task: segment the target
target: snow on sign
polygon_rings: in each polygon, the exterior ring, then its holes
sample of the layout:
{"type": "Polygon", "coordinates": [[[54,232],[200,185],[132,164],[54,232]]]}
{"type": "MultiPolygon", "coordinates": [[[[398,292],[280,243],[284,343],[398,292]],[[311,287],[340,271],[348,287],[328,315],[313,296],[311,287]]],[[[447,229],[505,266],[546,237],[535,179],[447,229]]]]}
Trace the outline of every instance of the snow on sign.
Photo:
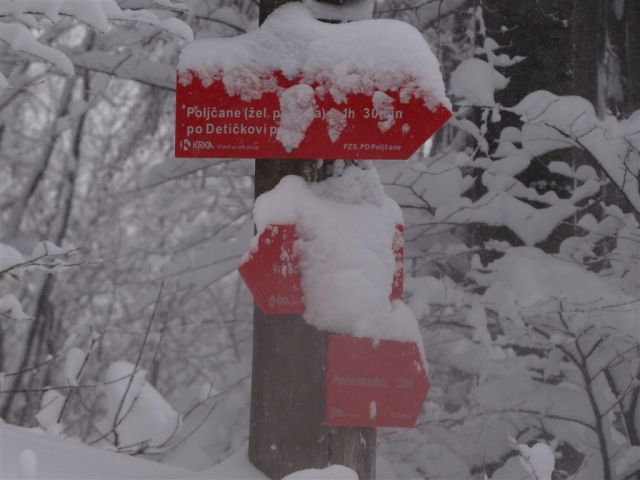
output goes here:
{"type": "Polygon", "coordinates": [[[338,25],[319,22],[301,4],[288,4],[275,11],[258,30],[232,38],[199,40],[188,45],[181,53],[176,91],[176,157],[407,159],[449,119],[451,106],[445,94],[438,63],[420,33],[408,24],[393,20],[367,20],[338,25]]]}
{"type": "Polygon", "coordinates": [[[330,335],[328,343],[328,359],[326,383],[325,424],[341,426],[392,427],[414,427],[429,387],[428,380],[417,345],[412,342],[403,342],[391,340],[381,340],[375,343],[372,339],[335,335],[330,335]]]}
{"type": "Polygon", "coordinates": [[[304,312],[304,306],[301,287],[301,276],[298,259],[294,252],[294,243],[297,238],[295,225],[273,225],[266,228],[259,237],[257,246],[239,268],[240,274],[252,293],[257,304],[264,314],[292,314],[304,312]]]}
{"type": "MultiPolygon", "coordinates": [[[[267,315],[288,314],[300,314],[305,312],[305,308],[301,284],[301,277],[299,259],[295,253],[294,244],[298,238],[295,225],[288,225],[272,225],[266,228],[258,238],[257,247],[251,251],[249,255],[239,268],[239,273],[252,293],[256,302],[263,313],[267,315]]],[[[392,248],[396,262],[396,270],[392,281],[391,300],[401,299],[403,294],[403,248],[402,225],[396,225],[396,232],[392,248]]]]}

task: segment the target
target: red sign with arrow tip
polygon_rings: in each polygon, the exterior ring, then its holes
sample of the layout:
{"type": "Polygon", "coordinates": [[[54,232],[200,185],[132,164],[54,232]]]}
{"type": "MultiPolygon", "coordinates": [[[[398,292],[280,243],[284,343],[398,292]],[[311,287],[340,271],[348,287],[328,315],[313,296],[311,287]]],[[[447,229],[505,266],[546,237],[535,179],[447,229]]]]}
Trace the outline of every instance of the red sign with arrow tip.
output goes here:
{"type": "Polygon", "coordinates": [[[387,340],[375,341],[369,338],[360,338],[348,336],[330,335],[328,342],[328,359],[326,383],[325,423],[329,425],[344,426],[387,427],[414,427],[429,388],[427,375],[416,343],[387,340]]]}
{"type": "Polygon", "coordinates": [[[301,276],[298,257],[294,254],[294,243],[297,238],[295,225],[273,225],[266,228],[259,237],[257,248],[250,253],[248,259],[241,264],[239,272],[253,295],[256,302],[263,313],[267,315],[304,313],[304,306],[301,287],[301,276]]]}
{"type": "MultiPolygon", "coordinates": [[[[239,267],[239,273],[249,288],[257,304],[263,313],[267,315],[288,314],[303,314],[305,310],[301,285],[301,276],[298,258],[294,251],[294,242],[298,239],[295,225],[271,225],[264,230],[259,237],[257,247],[251,251],[248,257],[239,267]]],[[[396,225],[396,230],[392,247],[396,263],[396,269],[393,278],[390,300],[402,299],[403,292],[403,225],[396,225]]]]}
{"type": "Polygon", "coordinates": [[[328,86],[309,85],[315,93],[313,97],[313,118],[299,144],[288,149],[281,142],[279,127],[284,114],[281,108],[281,92],[300,84],[300,78],[288,79],[280,72],[265,72],[264,78],[272,78],[277,86],[274,90],[264,92],[258,99],[244,100],[238,95],[228,95],[220,75],[211,81],[203,81],[193,70],[179,75],[176,88],[176,134],[175,157],[219,158],[348,159],[407,159],[450,118],[451,112],[441,104],[429,109],[422,98],[416,97],[401,100],[398,91],[375,92],[372,96],[361,94],[347,94],[345,102],[337,103],[330,94],[317,94],[328,86]]]}

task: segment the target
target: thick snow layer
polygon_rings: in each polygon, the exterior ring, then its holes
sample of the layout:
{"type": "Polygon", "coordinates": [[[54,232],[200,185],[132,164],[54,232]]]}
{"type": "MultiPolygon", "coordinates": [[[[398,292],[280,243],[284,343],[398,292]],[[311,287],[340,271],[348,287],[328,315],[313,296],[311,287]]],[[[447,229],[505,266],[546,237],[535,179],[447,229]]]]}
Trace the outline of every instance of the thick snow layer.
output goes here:
{"type": "MultiPolygon", "coordinates": [[[[18,2],[0,2],[0,17],[12,16],[19,19],[25,14],[35,14],[42,15],[51,21],[57,22],[61,15],[73,17],[86,24],[104,33],[109,27],[109,21],[118,20],[129,20],[156,26],[189,41],[193,40],[193,33],[188,25],[174,17],[162,20],[153,12],[145,9],[127,10],[122,10],[115,0],[22,0],[18,2]]],[[[43,46],[39,44],[33,54],[47,58],[67,73],[73,73],[73,67],[66,57],[60,53],[64,59],[63,63],[68,62],[67,69],[53,61],[51,54],[41,55],[43,46]]],[[[25,28],[24,32],[19,32],[21,42],[26,42],[25,44],[11,45],[13,48],[28,51],[21,47],[32,45],[35,40],[28,39],[24,36],[25,28]]],[[[17,24],[9,24],[14,31],[17,24]]],[[[0,29],[5,28],[8,24],[1,24],[0,29]]]]}
{"type": "Polygon", "coordinates": [[[61,247],[49,241],[38,242],[34,248],[29,258],[31,260],[39,259],[43,257],[52,256],[61,256],[68,255],[72,253],[78,249],[72,245],[61,247]]]}
{"type": "MultiPolygon", "coordinates": [[[[61,16],[73,17],[85,24],[102,32],[106,32],[109,28],[109,22],[115,20],[137,22],[152,25],[178,36],[187,41],[192,41],[193,33],[190,27],[182,21],[174,17],[160,19],[153,11],[144,9],[122,10],[115,0],[22,0],[18,1],[0,1],[0,18],[16,18],[16,22],[0,22],[0,42],[8,45],[10,50],[20,52],[52,64],[66,74],[72,75],[75,71],[73,63],[65,54],[58,50],[38,42],[30,29],[21,22],[27,23],[31,27],[39,25],[32,15],[44,16],[46,22],[58,22],[61,16]],[[28,18],[32,19],[31,23],[27,22],[28,18]]],[[[7,79],[0,74],[0,89],[7,86],[7,79]]]]}
{"type": "Polygon", "coordinates": [[[75,441],[45,434],[37,430],[30,430],[5,424],[0,422],[0,478],[8,480],[18,479],[31,468],[35,466],[35,474],[33,478],[51,480],[110,480],[121,479],[136,480],[185,479],[194,474],[186,471],[84,445],[75,441]],[[29,450],[32,454],[22,453],[29,450]]]}
{"type": "Polygon", "coordinates": [[[124,447],[146,445],[152,448],[164,446],[173,436],[181,426],[181,417],[151,385],[146,382],[146,370],[134,371],[134,365],[125,361],[121,361],[112,363],[106,373],[104,386],[106,414],[97,425],[100,431],[114,441],[117,433],[118,446],[124,447]]]}
{"type": "Polygon", "coordinates": [[[75,347],[71,347],[65,354],[64,373],[65,383],[68,385],[77,385],[78,376],[87,357],[87,354],[82,349],[75,347]]]}
{"type": "Polygon", "coordinates": [[[198,40],[183,48],[178,67],[181,82],[190,82],[190,71],[195,71],[205,82],[221,77],[229,94],[238,95],[246,99],[259,98],[263,92],[277,90],[276,82],[270,74],[279,70],[288,78],[298,78],[300,83],[315,87],[319,94],[327,92],[340,104],[348,93],[364,93],[372,96],[377,91],[399,91],[401,100],[414,97],[423,98],[427,106],[433,109],[440,103],[451,110],[451,105],[446,96],[438,62],[420,33],[410,25],[396,20],[365,20],[344,24],[330,24],[317,21],[305,6],[291,2],[272,13],[258,30],[237,37],[198,40]]]}
{"type": "Polygon", "coordinates": [[[599,120],[592,104],[584,98],[573,96],[560,97],[546,91],[535,91],[527,96],[511,110],[521,116],[524,126],[522,130],[522,139],[524,148],[533,155],[541,155],[552,150],[577,146],[587,151],[597,160],[613,183],[617,185],[629,202],[636,210],[640,209],[640,112],[636,112],[626,119],[618,119],[612,116],[599,120]]]}
{"type": "Polygon", "coordinates": [[[569,261],[563,261],[536,248],[519,247],[509,249],[503,257],[490,264],[487,268],[492,272],[487,278],[491,284],[484,295],[484,301],[493,306],[501,316],[517,319],[527,309],[533,309],[537,312],[544,313],[545,309],[558,310],[556,303],[560,302],[566,306],[577,307],[588,313],[590,321],[598,323],[602,326],[609,324],[633,338],[640,338],[640,306],[635,298],[627,295],[610,285],[602,278],[569,261]]]}
{"type": "Polygon", "coordinates": [[[24,449],[20,454],[19,460],[20,462],[19,478],[24,480],[31,479],[35,479],[37,472],[37,460],[34,452],[29,449],[24,449]]]}
{"type": "MultiPolygon", "coordinates": [[[[51,480],[182,480],[267,480],[267,477],[258,470],[249,462],[246,447],[242,448],[224,461],[208,469],[197,472],[177,468],[85,445],[76,441],[57,436],[47,435],[38,430],[31,430],[6,424],[0,420],[0,478],[8,480],[27,479],[33,478],[51,480]]],[[[357,475],[347,467],[334,465],[321,470],[305,470],[291,474],[287,478],[293,480],[357,480],[357,475]]],[[[395,479],[387,464],[379,457],[375,468],[385,480],[395,479]]]]}
{"type": "Polygon", "coordinates": [[[410,293],[409,305],[417,318],[423,318],[428,316],[433,305],[462,307],[464,300],[464,295],[462,291],[457,289],[452,282],[430,276],[418,277],[406,276],[404,282],[405,290],[410,293]]]}
{"type": "Polygon", "coordinates": [[[551,480],[555,467],[555,459],[554,454],[550,447],[544,443],[540,442],[530,447],[523,444],[518,444],[517,447],[520,453],[521,461],[526,470],[537,480],[551,480]]]}
{"type": "Polygon", "coordinates": [[[14,248],[6,244],[0,243],[0,273],[10,269],[15,266],[24,262],[25,260],[20,252],[14,248]]]}
{"type": "MultiPolygon", "coordinates": [[[[0,41],[6,43],[14,50],[20,51],[38,58],[42,58],[54,65],[66,74],[74,74],[74,68],[72,63],[67,56],[55,49],[39,43],[33,36],[26,26],[16,23],[0,23],[0,41]]],[[[22,2],[12,2],[12,5],[18,5],[22,2]]]]}
{"type": "Polygon", "coordinates": [[[529,473],[522,464],[520,456],[515,456],[507,460],[504,465],[496,470],[491,477],[484,477],[489,480],[512,480],[516,479],[527,480],[533,480],[529,473]]]}
{"type": "Polygon", "coordinates": [[[392,248],[396,224],[403,223],[400,208],[384,192],[375,169],[363,170],[357,167],[348,167],[340,177],[333,177],[316,184],[307,184],[301,177],[291,176],[285,177],[276,188],[260,196],[256,201],[254,216],[259,235],[268,225],[295,224],[299,238],[295,246],[300,258],[305,307],[304,320],[324,330],[363,337],[413,341],[421,345],[418,326],[412,311],[402,301],[390,302],[392,280],[396,265],[392,248]]]}
{"type": "MultiPolygon", "coordinates": [[[[570,200],[562,200],[546,208],[536,208],[514,197],[502,189],[496,189],[487,193],[474,203],[467,198],[461,198],[456,202],[441,205],[436,211],[435,220],[440,221],[458,223],[484,223],[495,226],[506,225],[528,245],[533,245],[547,238],[556,227],[566,218],[572,215],[577,211],[577,207],[570,200]]],[[[499,185],[490,184],[491,187],[499,187],[499,185]]],[[[513,180],[514,185],[519,182],[513,180]]]]}
{"type": "Polygon", "coordinates": [[[640,446],[629,446],[623,454],[616,459],[615,465],[615,469],[617,474],[622,477],[629,476],[634,472],[634,469],[640,467],[640,446]]]}
{"type": "Polygon", "coordinates": [[[35,417],[41,427],[49,431],[55,431],[57,430],[56,426],[66,398],[59,392],[55,390],[48,390],[43,394],[41,402],[41,408],[35,417]]]}
{"type": "Polygon", "coordinates": [[[8,294],[0,297],[0,319],[7,318],[18,320],[22,320],[30,318],[23,310],[22,306],[18,300],[13,294],[8,294]]]}
{"type": "Polygon", "coordinates": [[[333,465],[323,469],[308,469],[293,473],[283,478],[283,480],[358,480],[358,476],[352,469],[339,465],[333,465]]]}
{"type": "Polygon", "coordinates": [[[495,106],[496,104],[494,96],[496,91],[503,89],[507,86],[508,81],[504,76],[494,69],[492,65],[482,60],[476,58],[472,58],[462,62],[454,71],[451,75],[451,86],[450,90],[452,94],[467,101],[472,105],[487,106],[495,106]]]}
{"type": "Polygon", "coordinates": [[[314,119],[315,101],[314,97],[315,95],[314,90],[308,85],[300,84],[302,85],[295,85],[287,89],[282,91],[279,97],[281,112],[280,124],[277,133],[277,138],[288,151],[297,147],[304,138],[306,131],[314,119]]]}

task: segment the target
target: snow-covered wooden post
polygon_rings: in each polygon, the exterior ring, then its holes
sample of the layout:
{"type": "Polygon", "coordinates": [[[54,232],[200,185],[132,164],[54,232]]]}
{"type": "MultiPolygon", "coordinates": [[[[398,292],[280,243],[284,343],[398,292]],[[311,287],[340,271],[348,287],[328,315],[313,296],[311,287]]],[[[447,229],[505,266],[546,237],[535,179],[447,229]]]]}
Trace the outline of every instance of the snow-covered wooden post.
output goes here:
{"type": "Polygon", "coordinates": [[[269,477],[278,480],[296,471],[339,464],[353,469],[361,480],[375,478],[375,427],[414,427],[429,385],[417,318],[402,301],[402,215],[399,205],[386,195],[375,169],[337,164],[337,175],[324,180],[326,159],[407,159],[451,116],[436,58],[418,31],[401,22],[370,20],[343,25],[328,25],[370,16],[372,4],[367,0],[355,0],[347,7],[310,1],[304,6],[289,4],[271,13],[281,0],[271,0],[261,5],[261,28],[234,39],[198,40],[181,51],[176,90],[176,157],[256,158],[254,221],[258,230],[253,247],[238,269],[256,299],[249,455],[251,461],[269,477]]]}
{"type": "MultiPolygon", "coordinates": [[[[270,478],[278,480],[295,471],[311,468],[323,468],[331,464],[345,465],[356,471],[360,480],[375,479],[376,429],[359,427],[331,427],[323,425],[328,334],[305,322],[301,315],[265,315],[257,306],[254,310],[254,327],[249,460],[270,478]]],[[[324,175],[323,170],[318,168],[317,160],[304,160],[262,159],[255,162],[255,197],[274,188],[285,175],[298,175],[309,181],[321,181],[324,175]]],[[[260,0],[260,24],[276,8],[286,2],[279,0],[260,0]]]]}

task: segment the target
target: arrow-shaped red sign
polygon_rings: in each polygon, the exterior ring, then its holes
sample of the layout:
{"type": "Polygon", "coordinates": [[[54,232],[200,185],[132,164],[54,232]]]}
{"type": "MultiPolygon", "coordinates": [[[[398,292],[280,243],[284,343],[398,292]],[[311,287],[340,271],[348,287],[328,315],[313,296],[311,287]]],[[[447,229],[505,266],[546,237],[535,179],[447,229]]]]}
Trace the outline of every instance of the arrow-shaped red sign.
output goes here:
{"type": "MultiPolygon", "coordinates": [[[[289,79],[281,71],[264,72],[261,78],[270,78],[279,88],[264,92],[258,99],[246,100],[237,95],[229,95],[221,77],[223,72],[208,72],[206,79],[199,78],[197,72],[189,71],[179,76],[176,86],[176,136],[175,157],[199,157],[203,158],[224,157],[242,158],[407,159],[451,117],[451,112],[440,103],[431,110],[421,98],[413,96],[403,100],[399,91],[376,92],[385,101],[385,107],[376,104],[374,97],[360,93],[347,94],[344,102],[337,103],[330,94],[315,95],[314,119],[308,127],[300,144],[295,149],[286,149],[278,137],[282,114],[279,94],[284,90],[303,83],[301,78],[289,79]]],[[[314,83],[313,90],[330,90],[330,84],[320,89],[314,83]]],[[[414,79],[407,76],[406,83],[410,84],[414,79]]]]}
{"type": "MultiPolygon", "coordinates": [[[[256,302],[263,313],[267,315],[288,314],[297,314],[304,313],[305,309],[301,284],[301,276],[298,257],[294,254],[294,242],[298,239],[295,225],[271,225],[264,230],[259,237],[257,246],[239,268],[239,272],[253,295],[256,302]]],[[[391,300],[401,299],[403,294],[403,225],[397,225],[393,245],[393,249],[396,262],[396,270],[393,278],[391,300]]]]}
{"type": "Polygon", "coordinates": [[[256,302],[263,313],[268,315],[304,313],[304,306],[301,287],[301,277],[298,258],[294,253],[294,243],[297,238],[295,225],[270,225],[262,232],[258,239],[258,245],[250,254],[248,258],[239,268],[239,272],[252,293],[256,302]]]}
{"type": "Polygon", "coordinates": [[[330,335],[328,345],[328,361],[326,383],[325,423],[329,425],[346,426],[391,427],[414,427],[429,388],[428,380],[417,345],[412,342],[404,342],[389,340],[381,340],[376,342],[369,338],[361,338],[346,336],[330,335]]]}

